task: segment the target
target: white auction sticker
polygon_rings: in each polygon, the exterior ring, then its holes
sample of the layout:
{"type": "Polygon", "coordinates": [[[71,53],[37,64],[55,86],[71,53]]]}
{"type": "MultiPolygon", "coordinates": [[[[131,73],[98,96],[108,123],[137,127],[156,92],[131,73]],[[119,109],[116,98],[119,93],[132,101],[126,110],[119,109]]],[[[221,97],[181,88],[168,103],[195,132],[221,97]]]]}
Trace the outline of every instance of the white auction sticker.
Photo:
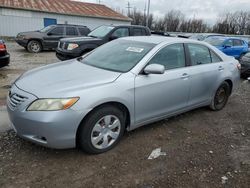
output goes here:
{"type": "Polygon", "coordinates": [[[133,47],[129,47],[125,50],[127,51],[139,53],[143,52],[144,49],[143,48],[133,47]]]}

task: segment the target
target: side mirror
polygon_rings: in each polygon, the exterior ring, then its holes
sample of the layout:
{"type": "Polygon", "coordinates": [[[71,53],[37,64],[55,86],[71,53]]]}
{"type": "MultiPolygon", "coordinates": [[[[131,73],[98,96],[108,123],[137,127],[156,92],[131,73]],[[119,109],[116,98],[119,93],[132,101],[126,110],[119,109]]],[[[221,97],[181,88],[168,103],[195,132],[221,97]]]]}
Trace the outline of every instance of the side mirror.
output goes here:
{"type": "Polygon", "coordinates": [[[50,32],[46,34],[49,36],[52,36],[54,34],[50,32]]]}
{"type": "Polygon", "coordinates": [[[110,40],[114,40],[119,38],[116,36],[111,35],[110,38],[110,40]]]}
{"type": "Polygon", "coordinates": [[[229,45],[224,45],[224,48],[231,48],[233,46],[229,45]]]}
{"type": "Polygon", "coordinates": [[[163,65],[157,64],[151,64],[147,66],[146,66],[144,70],[144,73],[147,74],[164,74],[165,70],[165,67],[163,65]]]}

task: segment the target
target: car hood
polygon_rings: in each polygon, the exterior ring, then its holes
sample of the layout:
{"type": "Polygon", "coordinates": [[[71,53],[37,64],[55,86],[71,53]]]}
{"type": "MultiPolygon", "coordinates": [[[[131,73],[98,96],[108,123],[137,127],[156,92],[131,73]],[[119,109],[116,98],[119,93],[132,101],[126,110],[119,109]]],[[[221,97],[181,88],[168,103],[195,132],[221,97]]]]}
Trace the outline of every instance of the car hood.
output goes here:
{"type": "Polygon", "coordinates": [[[77,94],[80,90],[101,85],[110,83],[116,80],[121,74],[117,72],[109,71],[93,67],[82,63],[75,59],[71,60],[57,63],[40,68],[35,69],[27,72],[20,77],[15,83],[17,87],[38,97],[38,98],[57,97],[71,97],[72,93],[77,94]]]}
{"type": "Polygon", "coordinates": [[[75,43],[80,42],[88,42],[88,43],[93,41],[93,42],[97,41],[101,41],[101,39],[100,38],[88,37],[76,37],[74,38],[68,38],[62,39],[59,41],[64,42],[77,42],[75,43]]]}
{"type": "Polygon", "coordinates": [[[21,36],[19,35],[24,36],[34,36],[41,35],[41,32],[37,31],[30,31],[26,32],[22,32],[18,33],[17,37],[18,36],[21,36]]]}

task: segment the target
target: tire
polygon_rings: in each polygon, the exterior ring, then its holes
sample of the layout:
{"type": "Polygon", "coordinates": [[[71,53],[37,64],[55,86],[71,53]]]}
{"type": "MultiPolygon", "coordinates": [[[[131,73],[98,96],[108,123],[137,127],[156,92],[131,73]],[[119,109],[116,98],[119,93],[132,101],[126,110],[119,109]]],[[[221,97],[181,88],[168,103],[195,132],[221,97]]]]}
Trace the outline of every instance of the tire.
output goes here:
{"type": "Polygon", "coordinates": [[[218,111],[223,109],[227,103],[230,95],[231,89],[230,85],[226,82],[223,82],[216,91],[212,101],[210,105],[210,108],[214,111],[218,111]]]}
{"type": "Polygon", "coordinates": [[[106,152],[110,150],[116,146],[120,140],[124,133],[126,119],[124,115],[124,112],[120,110],[120,109],[110,105],[106,105],[99,108],[90,113],[87,117],[81,124],[78,131],[77,136],[77,146],[82,150],[90,154],[98,154],[106,152]]]}
{"type": "Polygon", "coordinates": [[[42,46],[40,42],[36,40],[33,40],[29,41],[29,42],[27,46],[27,50],[32,53],[38,53],[42,51],[42,46]]]}

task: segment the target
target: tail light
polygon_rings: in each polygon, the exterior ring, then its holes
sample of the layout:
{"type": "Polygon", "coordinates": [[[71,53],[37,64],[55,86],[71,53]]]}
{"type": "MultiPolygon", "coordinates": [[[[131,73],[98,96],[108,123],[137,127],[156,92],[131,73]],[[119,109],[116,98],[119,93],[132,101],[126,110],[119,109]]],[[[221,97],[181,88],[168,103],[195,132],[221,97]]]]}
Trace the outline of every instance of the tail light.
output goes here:
{"type": "Polygon", "coordinates": [[[237,65],[238,70],[241,70],[241,64],[239,62],[237,65]]]}
{"type": "Polygon", "coordinates": [[[6,51],[6,45],[4,44],[0,44],[0,51],[6,51]]]}

